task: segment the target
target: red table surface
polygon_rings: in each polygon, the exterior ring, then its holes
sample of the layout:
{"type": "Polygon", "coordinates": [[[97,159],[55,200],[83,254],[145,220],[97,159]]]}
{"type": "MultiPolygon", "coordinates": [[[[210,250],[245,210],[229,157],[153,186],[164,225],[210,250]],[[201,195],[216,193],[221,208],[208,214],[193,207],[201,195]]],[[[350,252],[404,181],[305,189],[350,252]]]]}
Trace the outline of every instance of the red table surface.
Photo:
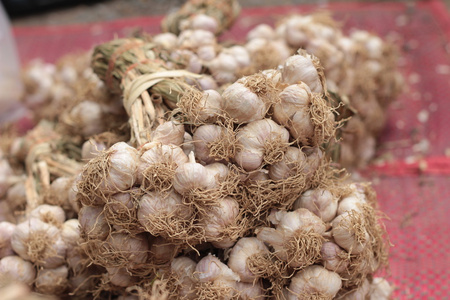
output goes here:
{"type": "MultiPolygon", "coordinates": [[[[268,7],[245,9],[231,30],[223,36],[223,40],[243,40],[247,32],[257,24],[262,23],[273,24],[286,14],[303,13],[324,9],[332,11],[334,18],[342,22],[345,31],[355,28],[371,31],[384,37],[396,35],[403,59],[402,71],[406,79],[408,89],[389,109],[389,120],[381,138],[381,146],[378,152],[379,156],[389,157],[386,162],[370,166],[364,173],[373,181],[382,209],[390,219],[385,222],[392,243],[389,280],[396,287],[394,299],[450,299],[449,283],[450,279],[449,243],[450,217],[450,135],[448,131],[450,124],[450,102],[447,98],[450,94],[450,16],[441,1],[426,1],[416,3],[332,3],[325,6],[309,5],[268,7]],[[425,140],[429,142],[429,149],[420,160],[410,158],[415,154],[413,144],[425,140]],[[429,115],[428,121],[420,122],[418,118],[419,111],[429,115]]],[[[86,49],[116,37],[127,36],[138,27],[149,33],[158,33],[161,17],[144,17],[108,22],[51,27],[15,27],[14,32],[23,64],[36,57],[53,63],[62,55],[74,51],[86,49]]]]}

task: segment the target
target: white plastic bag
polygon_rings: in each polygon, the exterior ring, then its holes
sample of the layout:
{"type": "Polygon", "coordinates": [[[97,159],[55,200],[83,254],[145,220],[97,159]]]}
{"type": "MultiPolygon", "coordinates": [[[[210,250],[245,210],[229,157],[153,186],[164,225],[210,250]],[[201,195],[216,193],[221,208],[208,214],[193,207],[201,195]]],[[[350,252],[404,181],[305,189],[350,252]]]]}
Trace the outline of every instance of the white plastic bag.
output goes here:
{"type": "Polygon", "coordinates": [[[23,85],[20,78],[20,65],[18,55],[13,37],[11,32],[9,20],[0,1],[0,124],[4,122],[8,122],[16,120],[22,116],[24,108],[20,103],[19,100],[23,92],[23,85]]]}

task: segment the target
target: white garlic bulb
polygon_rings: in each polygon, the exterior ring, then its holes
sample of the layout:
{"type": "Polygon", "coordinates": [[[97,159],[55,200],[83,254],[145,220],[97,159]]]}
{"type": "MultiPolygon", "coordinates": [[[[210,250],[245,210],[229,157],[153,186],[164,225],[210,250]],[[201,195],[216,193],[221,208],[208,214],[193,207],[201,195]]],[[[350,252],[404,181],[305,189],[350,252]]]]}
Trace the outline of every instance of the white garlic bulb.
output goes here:
{"type": "Polygon", "coordinates": [[[197,14],[187,19],[183,19],[180,23],[179,27],[180,31],[183,31],[189,29],[199,29],[208,31],[214,34],[217,33],[218,28],[218,24],[216,19],[210,16],[203,14],[197,14]]]}
{"type": "Polygon", "coordinates": [[[289,294],[288,299],[293,300],[317,297],[321,297],[326,299],[330,299],[334,298],[339,290],[341,289],[342,281],[339,275],[320,266],[314,265],[305,268],[297,273],[291,280],[289,287],[289,294]]]}
{"type": "Polygon", "coordinates": [[[230,170],[225,164],[219,163],[212,163],[205,166],[205,167],[209,173],[209,176],[214,177],[215,181],[214,187],[218,187],[223,182],[224,182],[229,175],[230,174],[230,170]]]}
{"type": "Polygon", "coordinates": [[[332,227],[332,234],[334,239],[337,244],[352,254],[356,254],[360,253],[364,250],[366,246],[369,241],[370,237],[367,231],[362,224],[362,215],[354,211],[347,211],[342,214],[338,215],[331,223],[332,227]]]}
{"type": "Polygon", "coordinates": [[[203,214],[199,223],[204,226],[205,234],[204,234],[206,241],[210,241],[215,242],[216,247],[225,248],[229,248],[234,244],[234,240],[226,240],[226,243],[222,244],[218,244],[217,242],[221,242],[224,237],[223,234],[227,230],[229,226],[236,225],[238,216],[240,211],[238,202],[234,199],[230,197],[226,197],[218,201],[217,207],[216,205],[207,208],[206,212],[203,214]]]}
{"type": "Polygon", "coordinates": [[[337,214],[340,215],[346,212],[354,211],[358,212],[362,212],[362,209],[365,204],[367,204],[367,201],[364,195],[365,194],[356,193],[352,193],[352,194],[342,199],[339,203],[337,214]]]}
{"type": "Polygon", "coordinates": [[[135,278],[128,272],[126,268],[108,267],[106,268],[108,275],[108,277],[111,283],[116,286],[125,288],[134,284],[135,278]]]}
{"type": "Polygon", "coordinates": [[[149,256],[153,264],[160,265],[166,264],[172,261],[179,251],[179,246],[176,245],[168,241],[160,236],[154,238],[151,244],[149,251],[149,256]]]}
{"type": "Polygon", "coordinates": [[[103,207],[84,206],[80,209],[78,218],[80,225],[80,230],[86,239],[94,239],[103,240],[109,235],[110,229],[108,224],[105,218],[103,207]]]}
{"type": "Polygon", "coordinates": [[[184,125],[176,123],[175,121],[167,121],[157,127],[152,133],[152,142],[159,142],[164,145],[172,144],[180,147],[184,140],[184,133],[185,135],[184,125]]]}
{"type": "Polygon", "coordinates": [[[181,165],[176,169],[173,182],[173,187],[178,193],[183,194],[187,193],[192,190],[197,189],[208,189],[215,186],[215,178],[209,176],[209,172],[204,166],[200,164],[195,162],[194,153],[191,152],[189,156],[189,162],[181,165]]]}
{"type": "Polygon", "coordinates": [[[66,210],[71,210],[71,204],[69,201],[69,190],[73,182],[73,178],[67,177],[58,177],[51,183],[50,187],[49,192],[44,199],[47,204],[58,206],[66,210]]]}
{"type": "Polygon", "coordinates": [[[309,210],[321,218],[324,222],[328,222],[334,219],[336,215],[337,210],[338,206],[338,198],[334,196],[330,191],[322,189],[316,189],[312,190],[309,190],[302,194],[302,195],[294,204],[294,209],[301,208],[305,208],[309,210]]]}
{"type": "Polygon", "coordinates": [[[270,26],[266,24],[259,24],[247,33],[247,40],[251,40],[256,38],[273,39],[275,38],[275,33],[274,29],[270,26]]]}
{"type": "Polygon", "coordinates": [[[216,57],[216,47],[213,45],[206,45],[198,48],[196,52],[199,58],[204,61],[210,61],[216,57]]]}
{"type": "Polygon", "coordinates": [[[0,197],[4,196],[6,193],[10,185],[9,178],[9,177],[13,176],[13,171],[9,164],[7,160],[2,158],[0,154],[0,197]]]}
{"type": "Polygon", "coordinates": [[[152,42],[163,47],[164,48],[168,50],[170,50],[174,49],[177,43],[177,37],[175,34],[168,32],[164,33],[162,33],[154,35],[152,39],[152,42]]]}
{"type": "Polygon", "coordinates": [[[242,300],[259,300],[266,299],[266,295],[262,284],[259,280],[255,282],[250,283],[242,282],[237,282],[236,285],[236,290],[238,291],[239,299],[242,300]]]}
{"type": "Polygon", "coordinates": [[[105,171],[106,175],[102,180],[99,186],[99,189],[104,192],[110,193],[114,193],[127,190],[133,186],[137,179],[137,173],[139,162],[139,156],[136,149],[123,142],[118,142],[110,147],[108,151],[104,153],[109,161],[110,167],[105,171]]]}
{"type": "Polygon", "coordinates": [[[312,92],[317,93],[324,93],[324,88],[320,80],[318,72],[314,64],[310,55],[307,54],[303,55],[294,55],[288,58],[283,65],[281,72],[282,76],[282,81],[288,84],[298,84],[299,82],[303,82],[309,87],[312,92]]]}
{"type": "MultiPolygon", "coordinates": [[[[110,234],[106,240],[105,249],[106,253],[110,254],[111,252],[115,255],[120,255],[122,263],[126,262],[127,268],[132,269],[140,266],[146,262],[148,256],[149,246],[147,236],[144,234],[132,235],[124,233],[119,232],[115,232],[110,234]]],[[[115,265],[109,265],[106,267],[115,267],[115,265]]],[[[110,260],[104,260],[109,264],[110,264],[110,260]]]]}
{"type": "Polygon", "coordinates": [[[61,228],[61,236],[63,240],[68,246],[69,247],[73,247],[77,245],[80,239],[80,223],[78,219],[70,219],[63,223],[62,227],[61,228]]]}
{"type": "Polygon", "coordinates": [[[43,222],[38,219],[32,218],[17,225],[11,237],[11,246],[16,253],[24,259],[28,260],[40,266],[47,268],[55,268],[61,265],[65,262],[65,255],[67,246],[62,239],[59,229],[52,225],[43,222]]]}
{"type": "Polygon", "coordinates": [[[235,162],[247,171],[252,171],[257,169],[262,165],[264,161],[276,159],[283,156],[288,147],[289,139],[289,132],[283,127],[277,124],[270,119],[262,119],[264,120],[253,121],[245,126],[236,134],[237,144],[237,150],[235,156],[235,162]]]}
{"type": "Polygon", "coordinates": [[[101,104],[93,101],[85,100],[76,105],[70,112],[71,123],[79,128],[81,134],[86,137],[89,137],[93,135],[103,133],[106,129],[106,124],[104,123],[103,112],[104,114],[101,104]]]}
{"type": "Polygon", "coordinates": [[[14,255],[14,252],[11,246],[11,237],[13,233],[16,226],[15,224],[8,222],[3,221],[5,222],[0,222],[0,259],[6,256],[14,255]]]}
{"type": "Polygon", "coordinates": [[[248,123],[256,120],[260,120],[264,118],[267,109],[265,104],[258,96],[242,83],[236,82],[229,86],[225,90],[222,94],[224,101],[224,111],[237,123],[248,123]]]}
{"type": "Polygon", "coordinates": [[[194,273],[197,265],[193,260],[187,257],[181,257],[173,259],[171,263],[171,270],[175,275],[177,279],[176,283],[178,287],[177,292],[178,290],[178,297],[184,299],[195,299],[196,295],[195,294],[194,288],[196,281],[194,277],[194,273]]]}
{"type": "Polygon", "coordinates": [[[212,163],[218,159],[210,155],[210,150],[211,145],[217,144],[221,142],[223,137],[226,133],[226,129],[218,125],[210,124],[206,124],[198,127],[195,131],[193,135],[193,139],[195,152],[195,155],[199,162],[206,165],[212,163]]]}
{"type": "Polygon", "coordinates": [[[39,270],[38,275],[37,273],[35,284],[37,292],[48,295],[52,295],[63,294],[68,285],[68,279],[69,271],[67,267],[63,265],[57,268],[51,269],[43,269],[39,270]]]}
{"type": "MultiPolygon", "coordinates": [[[[289,147],[285,153],[281,161],[275,163],[269,166],[269,170],[268,175],[273,180],[283,180],[295,175],[301,172],[305,174],[305,176],[308,175],[307,157],[302,151],[302,150],[296,147],[289,147]]],[[[299,207],[295,207],[295,209],[299,207]]]]}
{"type": "Polygon", "coordinates": [[[354,290],[349,293],[346,293],[342,298],[342,300],[366,300],[369,293],[371,285],[367,279],[365,279],[362,284],[361,286],[354,290]]]}
{"type": "Polygon", "coordinates": [[[29,217],[30,218],[35,218],[40,220],[43,222],[59,227],[64,223],[66,216],[65,218],[65,213],[63,209],[61,207],[52,205],[44,204],[42,204],[37,207],[30,212],[29,217]]]}
{"type": "Polygon", "coordinates": [[[268,249],[263,242],[258,239],[254,237],[246,237],[238,240],[238,242],[234,245],[229,254],[228,265],[235,273],[239,275],[241,282],[252,283],[255,281],[256,277],[249,269],[248,264],[248,258],[254,255],[262,255],[270,253],[268,249]]]}
{"type": "Polygon", "coordinates": [[[390,299],[393,289],[388,282],[384,279],[379,277],[375,277],[370,287],[370,293],[369,291],[370,296],[370,300],[386,300],[390,299]]]}
{"type": "Polygon", "coordinates": [[[1,276],[5,276],[6,278],[21,282],[31,286],[34,281],[36,276],[36,272],[33,264],[25,260],[18,256],[6,256],[0,260],[0,272],[1,276]]]}
{"type": "Polygon", "coordinates": [[[245,47],[239,46],[240,45],[236,45],[229,48],[227,48],[223,49],[223,53],[231,54],[234,58],[238,64],[238,68],[242,68],[247,66],[250,65],[250,57],[248,52],[245,47]]]}
{"type": "Polygon", "coordinates": [[[333,271],[337,273],[341,273],[346,270],[349,263],[348,254],[343,250],[339,246],[332,242],[325,242],[322,246],[321,253],[321,257],[324,267],[329,270],[333,271]]]}
{"type": "Polygon", "coordinates": [[[209,31],[204,30],[200,29],[189,29],[181,32],[178,37],[177,44],[179,48],[190,49],[195,49],[202,46],[208,45],[212,45],[216,44],[216,39],[213,33],[209,31]]]}
{"type": "Polygon", "coordinates": [[[81,154],[82,158],[84,161],[88,161],[93,158],[99,155],[102,151],[106,150],[106,146],[104,143],[95,141],[95,139],[91,138],[82,144],[82,152],[81,154]]]}

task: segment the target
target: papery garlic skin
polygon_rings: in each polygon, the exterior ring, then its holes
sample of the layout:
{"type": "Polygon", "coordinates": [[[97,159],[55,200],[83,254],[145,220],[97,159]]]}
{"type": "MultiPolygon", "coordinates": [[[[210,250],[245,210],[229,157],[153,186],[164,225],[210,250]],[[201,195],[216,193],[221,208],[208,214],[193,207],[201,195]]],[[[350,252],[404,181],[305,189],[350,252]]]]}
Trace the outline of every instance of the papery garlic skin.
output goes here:
{"type": "Polygon", "coordinates": [[[341,215],[347,212],[354,211],[358,212],[362,212],[362,209],[365,204],[367,204],[367,199],[366,201],[364,194],[354,193],[342,199],[339,203],[339,205],[337,211],[337,215],[341,215]]]}
{"type": "Polygon", "coordinates": [[[392,294],[393,289],[388,282],[384,279],[379,277],[375,277],[370,287],[370,300],[386,300],[390,299],[390,295],[392,294]]]}
{"type": "Polygon", "coordinates": [[[195,155],[199,162],[206,165],[217,161],[217,158],[211,156],[209,148],[211,144],[221,142],[222,137],[225,133],[225,129],[218,125],[210,124],[206,124],[198,127],[194,133],[193,136],[194,147],[195,151],[195,155]]]}
{"type": "Polygon", "coordinates": [[[108,157],[110,165],[105,177],[100,183],[99,187],[102,191],[112,193],[124,191],[132,187],[135,183],[137,179],[137,173],[139,162],[139,157],[136,149],[123,142],[118,142],[109,148],[108,153],[108,157]]]}
{"type": "Polygon", "coordinates": [[[38,274],[37,274],[35,283],[37,292],[48,295],[52,295],[63,294],[68,285],[68,278],[69,272],[68,267],[64,265],[54,269],[45,269],[39,270],[38,274]]]}
{"type": "Polygon", "coordinates": [[[109,267],[107,268],[106,268],[108,275],[108,277],[111,283],[116,286],[125,288],[132,285],[134,280],[133,276],[124,268],[109,267]]]}
{"type": "Polygon", "coordinates": [[[331,232],[335,241],[338,245],[346,250],[352,254],[359,254],[364,250],[366,246],[369,241],[370,237],[366,229],[358,224],[359,226],[355,227],[355,222],[362,222],[362,215],[353,211],[348,213],[348,211],[338,216],[331,222],[332,228],[331,232]]]}
{"type": "Polygon", "coordinates": [[[185,135],[184,125],[175,123],[174,121],[167,121],[157,127],[152,133],[152,142],[159,142],[164,145],[172,144],[180,147],[184,140],[184,133],[185,135]]]}
{"type": "Polygon", "coordinates": [[[241,238],[233,247],[230,252],[228,261],[228,265],[235,273],[239,275],[241,282],[249,283],[253,283],[257,277],[249,270],[247,259],[253,255],[261,255],[268,254],[269,250],[265,244],[261,241],[254,237],[247,237],[245,238],[241,238]]]}
{"type": "MultiPolygon", "coordinates": [[[[212,206],[206,210],[206,212],[201,218],[200,222],[204,227],[205,234],[204,234],[206,241],[216,242],[220,242],[224,238],[222,233],[226,232],[228,226],[235,225],[240,212],[239,207],[239,203],[234,199],[230,197],[226,197],[217,202],[217,206],[212,206]]],[[[235,241],[231,240],[222,245],[215,244],[216,247],[227,248],[233,245],[235,241]]]]}
{"type": "Polygon", "coordinates": [[[324,222],[328,222],[334,219],[336,215],[337,210],[338,206],[338,198],[334,196],[330,191],[322,189],[316,189],[314,190],[309,190],[302,194],[302,195],[294,204],[294,209],[305,208],[312,212],[321,218],[324,222]]]}
{"type": "Polygon", "coordinates": [[[344,300],[364,300],[368,298],[368,295],[370,291],[371,285],[367,279],[365,279],[362,284],[361,286],[360,286],[356,289],[355,290],[345,294],[341,299],[344,300]]]}
{"type": "Polygon", "coordinates": [[[37,207],[30,212],[29,217],[30,218],[35,218],[40,220],[43,222],[59,227],[64,223],[65,219],[65,213],[63,209],[61,207],[52,205],[44,204],[42,204],[37,207]]]}
{"type": "Polygon", "coordinates": [[[67,246],[62,239],[59,229],[52,225],[43,222],[38,219],[33,218],[17,225],[11,237],[11,246],[16,253],[24,259],[28,260],[40,266],[47,268],[54,268],[58,267],[64,263],[67,246]]]}
{"type": "Polygon", "coordinates": [[[22,282],[26,284],[31,286],[34,281],[36,276],[36,272],[33,264],[25,260],[18,256],[5,256],[0,261],[0,277],[5,276],[7,279],[22,282]]]}
{"type": "Polygon", "coordinates": [[[173,182],[173,187],[178,193],[183,194],[187,193],[192,190],[197,189],[207,189],[212,188],[215,184],[215,179],[210,176],[207,169],[202,165],[195,162],[194,152],[189,155],[189,162],[181,165],[176,169],[173,182]]]}
{"type": "Polygon", "coordinates": [[[239,276],[232,271],[229,267],[222,262],[216,257],[210,254],[209,254],[203,258],[197,263],[194,276],[201,282],[213,281],[219,279],[239,281],[239,276]]]}
{"type": "Polygon", "coordinates": [[[289,138],[289,132],[283,127],[279,125],[270,119],[264,119],[249,123],[245,126],[236,134],[237,144],[237,150],[235,156],[235,162],[247,171],[252,171],[257,169],[263,164],[265,157],[273,154],[267,149],[277,149],[281,151],[288,148],[289,138]]]}
{"type": "Polygon", "coordinates": [[[69,247],[73,247],[77,245],[80,239],[80,222],[76,219],[70,219],[63,223],[63,224],[61,228],[61,236],[63,240],[68,246],[69,247]]]}
{"type": "Polygon", "coordinates": [[[179,257],[173,259],[171,263],[171,270],[175,275],[177,279],[177,288],[178,294],[177,296],[183,299],[195,299],[196,295],[195,294],[194,288],[196,281],[194,275],[196,268],[197,263],[191,259],[187,257],[179,257]]]}
{"type": "Polygon", "coordinates": [[[333,242],[325,242],[322,246],[321,252],[321,256],[322,262],[325,268],[329,270],[337,273],[341,273],[345,271],[349,264],[349,260],[347,259],[348,253],[346,252],[333,242]]]}
{"type": "MultiPolygon", "coordinates": [[[[301,171],[307,175],[309,170],[307,163],[307,157],[302,151],[302,150],[296,147],[288,147],[281,161],[275,163],[269,166],[269,170],[268,174],[271,180],[283,180],[296,175],[300,171],[301,171]]],[[[295,207],[295,209],[299,207],[295,207]]]]}
{"type": "MultiPolygon", "coordinates": [[[[148,256],[149,246],[147,238],[145,234],[139,234],[134,236],[124,233],[117,232],[110,234],[106,240],[107,248],[109,248],[108,253],[114,253],[122,257],[122,262],[126,261],[127,268],[132,269],[138,267],[142,264],[146,262],[148,256]]],[[[109,265],[106,267],[116,267],[113,265],[109,265]]]]}
{"type": "Polygon", "coordinates": [[[95,139],[92,138],[84,142],[82,146],[81,153],[82,158],[84,161],[88,161],[93,158],[97,157],[102,151],[106,150],[106,146],[105,144],[100,142],[96,142],[95,139]]]}
{"type": "Polygon", "coordinates": [[[288,300],[306,299],[313,296],[322,297],[326,299],[332,299],[337,293],[341,289],[342,281],[339,275],[320,266],[314,265],[305,268],[297,273],[291,280],[289,288],[288,300]]]}
{"type": "Polygon", "coordinates": [[[282,76],[282,81],[289,84],[296,84],[300,82],[307,84],[311,91],[317,93],[322,93],[324,92],[322,84],[320,80],[319,75],[313,63],[311,56],[307,54],[303,55],[294,55],[288,58],[283,65],[281,72],[282,76]]]}
{"type": "Polygon", "coordinates": [[[152,242],[149,251],[149,255],[151,262],[158,265],[158,264],[162,265],[171,262],[178,253],[179,249],[177,245],[171,243],[162,237],[158,236],[152,242]]]}
{"type": "Polygon", "coordinates": [[[14,255],[14,252],[11,245],[11,237],[15,229],[16,225],[12,223],[4,221],[5,222],[0,222],[0,259],[4,257],[14,255]]]}
{"type": "Polygon", "coordinates": [[[225,90],[222,94],[224,101],[224,111],[233,119],[238,123],[248,123],[254,121],[263,119],[266,113],[267,108],[264,102],[254,93],[242,83],[236,82],[229,86],[225,90]]]}
{"type": "Polygon", "coordinates": [[[266,299],[266,295],[263,287],[260,281],[258,281],[254,283],[238,282],[236,284],[236,288],[238,292],[240,300],[259,300],[266,299]]]}
{"type": "Polygon", "coordinates": [[[83,206],[80,211],[78,219],[80,224],[81,232],[85,239],[92,239],[103,240],[109,235],[110,229],[105,217],[103,210],[103,207],[83,206]]]}

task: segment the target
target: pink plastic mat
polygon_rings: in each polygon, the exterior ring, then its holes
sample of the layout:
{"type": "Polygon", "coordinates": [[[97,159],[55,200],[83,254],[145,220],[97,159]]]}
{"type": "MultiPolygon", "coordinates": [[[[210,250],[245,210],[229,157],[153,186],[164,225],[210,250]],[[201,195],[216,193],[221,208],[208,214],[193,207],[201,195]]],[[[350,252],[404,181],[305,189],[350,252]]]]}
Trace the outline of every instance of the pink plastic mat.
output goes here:
{"type": "MultiPolygon", "coordinates": [[[[381,138],[381,144],[378,155],[384,159],[363,172],[374,184],[379,196],[380,206],[390,219],[385,222],[393,246],[391,250],[391,264],[389,281],[395,285],[394,299],[450,299],[450,248],[449,244],[450,212],[450,102],[447,98],[450,93],[450,16],[441,1],[426,1],[416,3],[334,3],[327,6],[284,6],[249,9],[243,11],[240,19],[222,39],[243,40],[247,31],[260,22],[273,24],[285,14],[313,12],[320,8],[332,11],[335,18],[341,21],[346,31],[354,27],[371,31],[383,36],[396,36],[403,58],[402,68],[408,85],[407,91],[390,107],[388,124],[381,138]]],[[[38,57],[51,62],[66,53],[89,48],[118,36],[126,36],[138,27],[150,33],[158,33],[161,17],[144,17],[103,23],[50,27],[16,27],[14,31],[23,63],[38,57]]]]}

